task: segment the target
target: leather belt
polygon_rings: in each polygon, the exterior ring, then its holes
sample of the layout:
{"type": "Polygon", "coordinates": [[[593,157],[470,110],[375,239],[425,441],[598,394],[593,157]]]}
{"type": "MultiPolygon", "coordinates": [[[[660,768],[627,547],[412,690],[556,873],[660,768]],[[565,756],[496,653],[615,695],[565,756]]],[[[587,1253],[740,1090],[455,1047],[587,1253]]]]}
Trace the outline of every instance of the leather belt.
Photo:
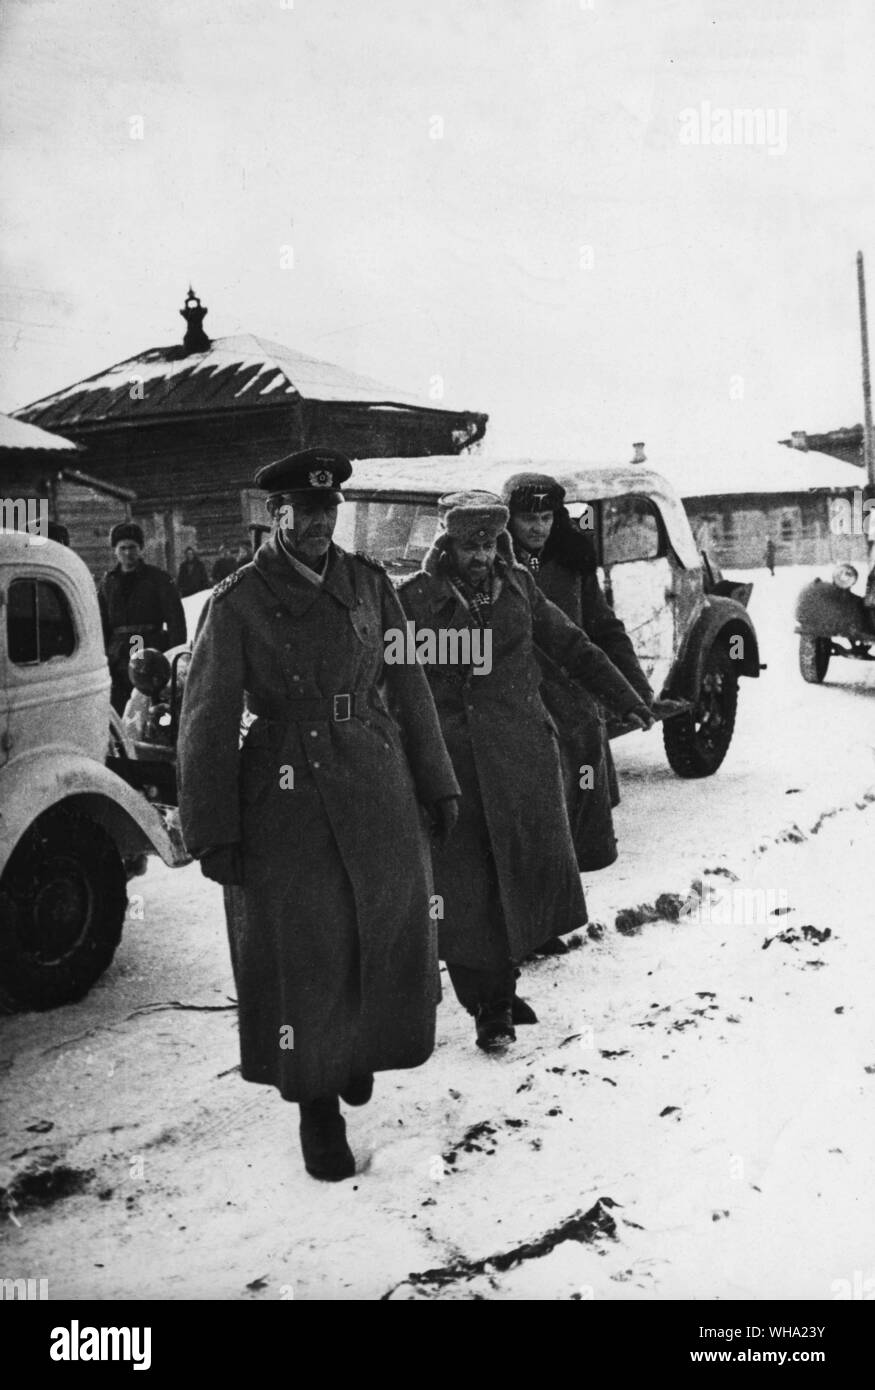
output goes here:
{"type": "Polygon", "coordinates": [[[313,698],[294,698],[281,702],[263,701],[253,695],[247,695],[247,708],[257,717],[276,722],[287,720],[302,722],[325,720],[333,722],[346,722],[355,717],[360,718],[366,712],[370,690],[337,693],[329,697],[313,698]]]}

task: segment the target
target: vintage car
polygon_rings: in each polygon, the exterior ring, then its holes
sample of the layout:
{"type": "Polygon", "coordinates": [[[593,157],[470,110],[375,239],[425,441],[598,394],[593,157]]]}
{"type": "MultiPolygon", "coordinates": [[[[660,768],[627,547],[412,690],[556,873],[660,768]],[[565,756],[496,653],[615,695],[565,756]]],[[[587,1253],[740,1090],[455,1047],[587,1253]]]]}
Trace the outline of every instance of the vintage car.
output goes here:
{"type": "MultiPolygon", "coordinates": [[[[570,515],[593,536],[602,586],[609,602],[625,624],[645,673],[659,696],[685,702],[683,713],[663,723],[664,746],[671,768],[685,779],[714,774],[725,758],[733,734],[740,674],[757,678],[761,669],[756,633],[746,608],[752,587],[723,580],[705,556],[698,552],[682,502],[668,482],[658,474],[638,465],[592,467],[526,460],[496,462],[470,455],[421,459],[382,459],[357,461],[339,513],[335,539],[342,548],[372,553],[398,581],[418,568],[438,529],[438,496],[472,486],[499,493],[508,476],[528,468],[550,473],[562,482],[570,515]]],[[[608,725],[612,734],[626,732],[624,725],[608,725]]]]}
{"type": "Polygon", "coordinates": [[[81,998],[111,962],[126,919],[128,878],[144,870],[147,854],[156,853],[170,866],[189,862],[179,832],[174,769],[148,757],[139,757],[110,706],[110,683],[94,581],[82,560],[72,550],[43,537],[0,531],[0,1007],[42,1009],[81,998]]]}
{"type": "Polygon", "coordinates": [[[875,660],[875,571],[869,576],[864,597],[851,591],[859,579],[859,572],[853,564],[843,563],[837,566],[830,581],[816,579],[804,587],[798,596],[796,608],[796,631],[799,636],[799,668],[803,679],[810,683],[821,683],[825,678],[831,657],[839,656],[868,661],[875,660]]]}

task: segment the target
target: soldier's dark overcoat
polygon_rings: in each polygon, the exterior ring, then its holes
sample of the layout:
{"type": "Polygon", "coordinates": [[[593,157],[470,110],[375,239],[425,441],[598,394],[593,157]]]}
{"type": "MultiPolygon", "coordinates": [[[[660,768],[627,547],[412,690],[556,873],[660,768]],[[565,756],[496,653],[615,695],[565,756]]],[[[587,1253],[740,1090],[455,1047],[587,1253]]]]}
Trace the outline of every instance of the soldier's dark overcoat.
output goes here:
{"type": "MultiPolygon", "coordinates": [[[[543,695],[559,731],[569,816],[579,867],[584,871],[604,868],[618,857],[611,808],[619,803],[619,790],[603,713],[597,701],[588,696],[581,702],[579,684],[546,655],[541,660],[544,677],[543,695]],[[580,767],[593,768],[592,787],[581,787],[580,767]]],[[[552,536],[535,579],[543,594],[589,635],[638,693],[643,703],[650,704],[653,694],[622,621],[616,615],[602,593],[594,565],[583,543],[572,546],[561,531],[562,541],[552,536]]]]}
{"type": "Polygon", "coordinates": [[[186,619],[181,599],[171,576],[164,571],[141,560],[127,576],[118,564],[106,572],[98,586],[98,598],[113,687],[113,706],[120,711],[132,689],[127,672],[132,652],[132,638],[140,636],[145,647],[166,651],[186,641],[186,619]]]}
{"type": "MultiPolygon", "coordinates": [[[[472,666],[426,665],[445,740],[463,791],[459,824],[447,847],[434,855],[435,889],[443,898],[445,915],[440,924],[441,956],[448,961],[478,969],[496,969],[525,956],[551,938],[572,931],[587,920],[562,787],[556,728],[541,698],[535,643],[623,713],[639,701],[638,694],[589,638],[542,595],[526,568],[499,564],[502,580],[492,610],[492,668],[490,674],[474,674],[472,666]]],[[[426,562],[428,569],[401,585],[398,593],[417,630],[457,630],[469,624],[470,612],[459,598],[439,555],[433,552],[426,562]]]]}
{"type": "Polygon", "coordinates": [[[419,1066],[433,1050],[436,1006],[440,996],[429,846],[422,807],[459,792],[422,668],[384,665],[384,631],[403,627],[404,616],[387,575],[377,566],[332,546],[321,588],[301,577],[274,538],[213,592],[196,640],[186,687],[179,745],[182,827],[191,853],[228,843],[242,846],[244,887],[226,889],[226,911],[239,1004],[242,1074],[247,1080],[272,1084],[290,1101],[336,1093],[356,1073],[419,1066]],[[296,720],[296,699],[323,699],[358,691],[355,718],[334,723],[326,712],[296,720]],[[238,748],[243,703],[258,713],[238,748]]]}

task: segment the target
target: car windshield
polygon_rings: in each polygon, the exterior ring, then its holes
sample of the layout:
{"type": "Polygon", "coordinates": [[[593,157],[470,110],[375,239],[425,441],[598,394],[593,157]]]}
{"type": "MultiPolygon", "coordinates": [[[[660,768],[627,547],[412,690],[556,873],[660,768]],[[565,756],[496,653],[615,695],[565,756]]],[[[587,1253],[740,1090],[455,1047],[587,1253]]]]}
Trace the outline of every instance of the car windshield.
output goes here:
{"type": "Polygon", "coordinates": [[[366,552],[390,568],[409,569],[418,567],[435,537],[438,527],[437,504],[432,501],[418,502],[396,501],[389,498],[366,500],[347,499],[338,510],[338,519],[334,539],[345,550],[366,552]]]}

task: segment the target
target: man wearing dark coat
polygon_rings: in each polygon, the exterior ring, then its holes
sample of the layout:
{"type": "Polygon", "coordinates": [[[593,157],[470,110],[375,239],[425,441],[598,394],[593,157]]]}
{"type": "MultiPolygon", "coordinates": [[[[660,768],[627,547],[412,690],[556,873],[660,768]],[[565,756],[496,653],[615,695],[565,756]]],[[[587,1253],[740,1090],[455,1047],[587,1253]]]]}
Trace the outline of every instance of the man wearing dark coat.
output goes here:
{"type": "Polygon", "coordinates": [[[423,669],[385,664],[384,631],[403,625],[403,612],[385,571],[374,560],[344,552],[331,542],[350,462],[333,450],[316,447],[260,468],[255,482],[266,491],[275,529],[251,562],[232,573],[212,593],[195,643],[186,685],[179,740],[180,808],[185,842],[206,875],[225,885],[225,908],[238,997],[242,1077],[272,1087],[300,1106],[300,1134],[305,1166],[313,1177],[338,1181],[356,1171],[338,1101],[357,1106],[370,1100],[374,1072],[420,1066],[433,1052],[439,985],[436,927],[428,830],[446,836],[455,820],[459,790],[423,669]]]}
{"type": "Polygon", "coordinates": [[[478,1046],[489,1052],[514,1039],[513,1022],[535,1022],[532,1012],[515,1001],[515,965],[542,944],[582,926],[587,917],[562,788],[556,728],[541,699],[536,644],[640,728],[650,727],[650,715],[639,694],[585,633],[544,597],[528,570],[514,561],[505,525],[509,514],[499,498],[487,493],[461,493],[441,499],[444,530],[424,560],[423,571],[400,586],[399,594],[427,671],[446,742],[462,791],[459,824],[450,847],[435,851],[435,887],[444,907],[439,926],[440,949],[460,1004],[475,1016],[478,1046]],[[474,631],[479,631],[482,659],[475,664],[474,631]],[[427,655],[430,634],[434,659],[427,655]],[[457,636],[469,632],[467,645],[457,636]]]}
{"type": "Polygon", "coordinates": [[[205,565],[192,546],[185,548],[185,557],[179,568],[177,579],[177,588],[181,598],[185,598],[198,593],[210,586],[209,580],[205,565]]]}
{"type": "Polygon", "coordinates": [[[111,676],[111,699],[114,710],[122,714],[132,690],[127,668],[133,654],[146,647],[165,651],[186,641],[186,618],[179,595],[171,577],[160,568],[145,563],[142,558],[144,539],[140,526],[133,522],[122,522],[111,528],[110,543],[116,558],[116,565],[105,574],[98,587],[98,597],[111,676]]]}
{"type": "MultiPolygon", "coordinates": [[[[553,476],[537,473],[519,473],[508,479],[501,494],[510,512],[509,527],[517,560],[528,568],[540,590],[606,654],[649,708],[655,697],[623,624],[608,604],[598,583],[593,535],[575,528],[564,505],[565,490],[553,476]]],[[[568,812],[580,870],[595,871],[614,863],[618,853],[611,811],[620,798],[602,706],[545,653],[538,653],[544,679],[542,695],[559,729],[568,812]]]]}
{"type": "Polygon", "coordinates": [[[227,542],[222,542],[217,557],[212,566],[212,580],[214,585],[219,583],[238,567],[237,561],[231,553],[227,542]]]}

